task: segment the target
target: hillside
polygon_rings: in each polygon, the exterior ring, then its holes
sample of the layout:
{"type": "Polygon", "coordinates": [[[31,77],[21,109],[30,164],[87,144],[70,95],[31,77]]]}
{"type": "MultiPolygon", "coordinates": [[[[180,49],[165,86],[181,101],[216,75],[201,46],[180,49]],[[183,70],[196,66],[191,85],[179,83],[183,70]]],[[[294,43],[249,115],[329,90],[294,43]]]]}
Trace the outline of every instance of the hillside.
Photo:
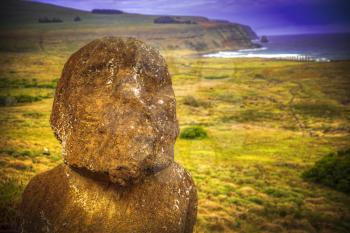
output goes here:
{"type": "Polygon", "coordinates": [[[203,17],[181,16],[172,16],[181,21],[189,21],[194,23],[186,24],[160,24],[154,23],[154,20],[161,16],[134,14],[127,13],[112,15],[94,14],[90,12],[67,8],[53,5],[34,2],[14,0],[6,0],[1,2],[0,26],[1,30],[0,50],[4,51],[20,49],[21,50],[42,50],[46,48],[54,46],[57,42],[62,40],[71,42],[72,46],[77,47],[93,39],[103,36],[132,36],[146,41],[156,47],[163,50],[183,50],[210,51],[230,49],[250,48],[254,46],[250,41],[256,37],[256,35],[249,26],[218,20],[211,20],[203,17]],[[62,20],[62,23],[49,23],[51,24],[38,23],[38,19],[46,18],[51,19],[56,18],[62,20]],[[73,19],[78,16],[83,20],[75,23],[73,19]]]}

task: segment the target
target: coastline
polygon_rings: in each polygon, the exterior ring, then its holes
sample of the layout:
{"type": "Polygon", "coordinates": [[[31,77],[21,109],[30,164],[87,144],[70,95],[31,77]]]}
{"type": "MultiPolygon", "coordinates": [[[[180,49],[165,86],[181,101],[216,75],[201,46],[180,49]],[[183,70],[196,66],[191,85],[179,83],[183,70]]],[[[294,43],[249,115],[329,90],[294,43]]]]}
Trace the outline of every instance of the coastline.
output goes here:
{"type": "MultiPolygon", "coordinates": [[[[340,34],[329,34],[311,35],[307,34],[303,35],[290,35],[268,36],[270,42],[258,44],[262,47],[256,47],[226,50],[226,49],[214,52],[210,51],[206,53],[201,53],[201,56],[212,58],[255,58],[279,60],[301,61],[310,62],[319,62],[342,61],[350,60],[350,47],[347,42],[350,37],[350,34],[338,33],[340,34]]],[[[252,44],[257,44],[258,41],[254,40],[253,39],[252,44]]]]}
{"type": "Polygon", "coordinates": [[[321,57],[319,58],[301,54],[299,53],[275,53],[277,54],[269,53],[254,53],[254,51],[260,51],[267,50],[266,46],[261,48],[262,49],[246,49],[234,51],[222,51],[215,53],[206,54],[202,55],[203,57],[210,58],[259,58],[264,59],[285,60],[295,61],[316,62],[329,62],[333,61],[333,60],[321,57]]]}

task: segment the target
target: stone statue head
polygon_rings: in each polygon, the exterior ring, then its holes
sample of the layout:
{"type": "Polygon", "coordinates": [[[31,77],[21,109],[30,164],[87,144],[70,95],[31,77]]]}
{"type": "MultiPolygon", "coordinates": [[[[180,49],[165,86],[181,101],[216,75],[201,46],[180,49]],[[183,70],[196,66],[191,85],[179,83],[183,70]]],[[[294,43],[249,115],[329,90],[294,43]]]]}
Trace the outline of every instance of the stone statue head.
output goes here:
{"type": "Polygon", "coordinates": [[[176,117],[176,104],[171,79],[164,59],[156,50],[135,39],[107,37],[93,41],[72,55],[65,65],[57,87],[51,117],[51,125],[56,136],[62,144],[64,162],[73,167],[85,169],[95,173],[107,174],[111,182],[124,186],[136,182],[148,174],[156,172],[168,166],[173,160],[173,148],[178,132],[178,125],[176,117]]]}

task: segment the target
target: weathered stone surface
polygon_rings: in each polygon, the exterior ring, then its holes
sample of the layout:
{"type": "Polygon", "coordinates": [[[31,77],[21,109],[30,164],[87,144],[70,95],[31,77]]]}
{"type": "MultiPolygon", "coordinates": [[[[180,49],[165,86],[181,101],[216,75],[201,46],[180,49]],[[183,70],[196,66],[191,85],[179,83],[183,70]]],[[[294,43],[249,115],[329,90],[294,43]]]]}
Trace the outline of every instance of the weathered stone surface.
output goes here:
{"type": "Polygon", "coordinates": [[[106,38],[92,42],[73,54],[65,66],[57,88],[51,118],[52,127],[57,137],[62,143],[65,163],[47,172],[38,175],[31,180],[23,193],[21,208],[22,218],[21,233],[39,233],[44,232],[65,233],[192,233],[197,211],[197,196],[194,182],[186,171],[173,161],[174,143],[178,133],[178,127],[175,109],[176,105],[170,77],[165,61],[156,51],[139,41],[132,39],[106,38]]]}
{"type": "Polygon", "coordinates": [[[178,127],[175,109],[176,105],[170,76],[165,61],[158,52],[140,41],[133,39],[103,38],[92,42],[82,48],[71,56],[65,66],[57,87],[51,118],[52,127],[57,137],[62,143],[65,162],[71,166],[85,168],[93,172],[99,172],[109,174],[111,181],[123,185],[138,181],[148,172],[153,172],[168,166],[173,160],[173,146],[178,133],[178,127]]]}
{"type": "Polygon", "coordinates": [[[95,177],[87,172],[82,172],[78,169],[73,170],[66,165],[61,165],[47,172],[33,178],[24,192],[22,206],[24,218],[22,224],[23,232],[36,233],[46,232],[69,233],[186,233],[192,232],[196,216],[196,191],[190,176],[176,162],[154,175],[145,177],[144,181],[129,187],[121,187],[109,182],[102,177],[95,177]]]}

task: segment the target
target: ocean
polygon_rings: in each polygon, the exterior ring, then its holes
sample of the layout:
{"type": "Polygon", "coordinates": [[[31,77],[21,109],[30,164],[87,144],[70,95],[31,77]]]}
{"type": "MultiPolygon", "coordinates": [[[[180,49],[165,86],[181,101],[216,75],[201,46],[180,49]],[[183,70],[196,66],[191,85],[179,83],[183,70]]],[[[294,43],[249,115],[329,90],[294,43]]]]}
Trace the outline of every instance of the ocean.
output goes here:
{"type": "Polygon", "coordinates": [[[350,60],[350,33],[339,33],[337,34],[317,34],[295,35],[267,36],[269,42],[265,43],[255,42],[262,45],[262,48],[250,49],[246,49],[235,51],[224,51],[203,55],[206,57],[220,57],[227,58],[248,57],[269,58],[284,59],[305,58],[317,61],[344,60],[350,60]]]}

